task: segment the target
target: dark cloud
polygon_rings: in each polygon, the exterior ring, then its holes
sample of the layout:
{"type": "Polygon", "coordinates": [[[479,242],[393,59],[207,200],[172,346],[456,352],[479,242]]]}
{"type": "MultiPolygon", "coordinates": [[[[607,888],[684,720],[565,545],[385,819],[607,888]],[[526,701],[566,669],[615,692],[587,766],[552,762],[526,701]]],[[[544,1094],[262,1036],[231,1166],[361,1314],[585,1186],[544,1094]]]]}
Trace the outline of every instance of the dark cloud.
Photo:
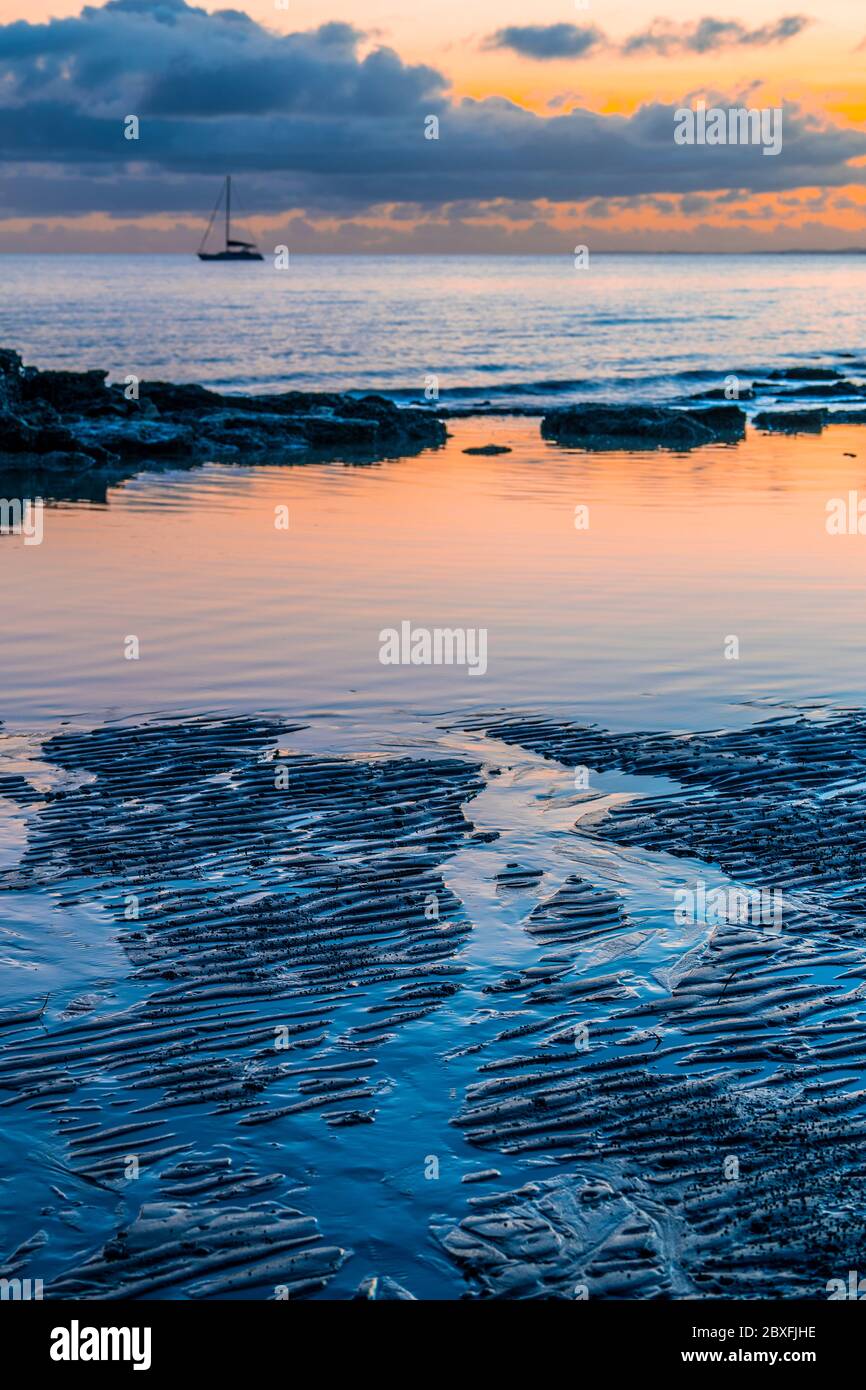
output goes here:
{"type": "Polygon", "coordinates": [[[527,58],[546,61],[587,56],[604,46],[628,56],[650,51],[663,55],[694,53],[701,54],[737,46],[761,47],[779,44],[797,36],[811,22],[807,16],[792,15],[752,30],[738,21],[720,20],[708,17],[691,24],[678,24],[666,19],[657,19],[643,32],[633,35],[618,46],[609,42],[601,31],[593,26],[583,28],[567,23],[533,26],[511,26],[500,29],[484,41],[485,48],[508,48],[527,58]]]}
{"type": "Polygon", "coordinates": [[[275,112],[383,115],[442,96],[446,79],[428,66],[405,66],[394,52],[380,47],[360,61],[357,50],[364,35],[349,24],[327,23],[313,31],[283,36],[270,32],[239,11],[225,10],[210,14],[181,0],[110,0],[103,8],[85,7],[80,16],[36,25],[23,21],[0,27],[0,78],[4,103],[10,106],[55,101],[93,113],[118,109],[153,116],[205,116],[275,112]]]}
{"type": "Polygon", "coordinates": [[[593,26],[581,27],[568,23],[559,23],[554,25],[522,26],[509,26],[501,29],[487,39],[484,46],[488,48],[508,48],[524,56],[540,60],[549,60],[583,56],[603,42],[603,34],[593,26]]]}
{"type": "Polygon", "coordinates": [[[120,220],[161,213],[178,217],[210,210],[217,180],[229,169],[237,174],[247,211],[277,218],[301,209],[311,216],[352,219],[374,209],[441,209],[465,202],[498,204],[505,217],[533,202],[569,204],[594,198],[698,194],[736,188],[755,192],[860,183],[865,175],[851,164],[866,155],[866,133],[828,125],[789,107],[785,111],[783,152],[769,159],[755,146],[675,146],[673,105],[647,103],[628,117],[579,109],[539,116],[503,99],[451,101],[444,76],[429,67],[406,64],[388,48],[367,49],[359,30],[332,22],[310,32],[280,37],[235,10],[209,14],[180,0],[114,0],[71,19],[0,25],[0,195],[6,217],[42,218],[100,211],[120,220]],[[123,117],[140,115],[140,140],[124,140],[123,117]],[[432,113],[440,118],[439,140],[424,139],[425,118],[432,113]]]}
{"type": "Polygon", "coordinates": [[[662,19],[654,21],[647,30],[626,40],[622,46],[622,53],[629,54],[651,51],[664,55],[688,53],[706,53],[734,46],[770,46],[784,42],[800,34],[811,21],[807,16],[791,15],[782,18],[774,23],[750,30],[740,22],[705,18],[693,24],[678,24],[662,19]]]}

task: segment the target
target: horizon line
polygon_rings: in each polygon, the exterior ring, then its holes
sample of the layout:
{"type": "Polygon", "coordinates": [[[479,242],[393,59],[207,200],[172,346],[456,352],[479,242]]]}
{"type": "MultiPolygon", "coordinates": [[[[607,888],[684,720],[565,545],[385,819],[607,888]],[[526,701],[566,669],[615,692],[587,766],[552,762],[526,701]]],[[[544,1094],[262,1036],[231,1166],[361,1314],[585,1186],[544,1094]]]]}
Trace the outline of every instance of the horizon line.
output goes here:
{"type": "MultiPolygon", "coordinates": [[[[729,250],[606,248],[590,249],[590,256],[723,256],[728,257],[790,255],[836,256],[843,255],[866,255],[866,246],[852,246],[839,248],[820,248],[798,247],[773,249],[761,248],[729,250]]],[[[574,255],[570,249],[560,251],[456,251],[400,250],[341,251],[290,251],[292,257],[319,257],[338,258],[361,257],[429,258],[442,257],[467,258],[565,258],[574,255]]],[[[126,251],[118,249],[70,250],[65,249],[29,251],[0,248],[0,257],[13,256],[94,256],[183,257],[196,258],[196,251],[175,251],[153,250],[126,251]]]]}

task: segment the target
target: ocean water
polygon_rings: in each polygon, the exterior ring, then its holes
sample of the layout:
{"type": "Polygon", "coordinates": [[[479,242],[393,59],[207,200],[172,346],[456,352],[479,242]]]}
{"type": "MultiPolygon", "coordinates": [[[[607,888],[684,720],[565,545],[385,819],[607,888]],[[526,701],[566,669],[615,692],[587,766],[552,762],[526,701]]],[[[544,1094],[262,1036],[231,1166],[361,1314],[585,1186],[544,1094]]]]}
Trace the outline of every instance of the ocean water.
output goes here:
{"type": "MultiPolygon", "coordinates": [[[[812,706],[866,705],[863,632],[866,537],[827,533],[827,501],[866,493],[866,434],[843,423],[814,436],[767,436],[750,428],[745,442],[682,453],[588,453],[542,441],[537,418],[452,419],[446,447],[376,464],[224,465],[141,472],[85,498],[48,497],[41,545],[0,535],[0,703],[2,771],[50,788],[59,774],[39,758],[46,734],[181,715],[270,711],[307,726],[286,741],[294,751],[353,756],[467,757],[500,769],[466,811],[496,841],[466,843],[442,868],[474,927],[460,958],[468,972],[453,999],[386,1045],[375,1124],[335,1136],[313,1111],[244,1135],[197,1107],[172,1111],[172,1130],[196,1147],[222,1146],[263,1173],[278,1165],[327,1235],[355,1252],[326,1295],[345,1298],[369,1272],[390,1274],[422,1297],[460,1297],[464,1284],[429,1237],[430,1222],[465,1210],[461,1177],[487,1162],[450,1123],[460,1094],[478,1075],[466,1048],[497,1022],[486,987],[494,975],[532,964],[538,948],[522,927],[532,899],[499,893],[495,877],[513,860],[540,867],[546,896],[573,874],[621,894],[647,938],[628,964],[642,997],[659,992],[655,972],[696,944],[671,928],[671,886],[685,875],[717,871],[655,853],[601,846],[582,830],[571,770],[447,726],[478,709],[543,710],[621,730],[726,728],[812,706]],[[382,665],[379,633],[401,625],[485,628],[488,654],[483,677],[459,668],[382,665]],[[423,1181],[423,1156],[441,1157],[442,1181],[423,1181]],[[511,452],[480,458],[463,450],[493,441],[511,452]],[[129,634],[139,637],[139,660],[124,659],[129,634]],[[576,508],[587,508],[588,528],[575,527],[576,508]],[[285,506],[289,529],[273,524],[285,506]]],[[[222,271],[181,258],[59,257],[0,261],[3,341],[35,363],[213,383],[237,391],[296,387],[377,390],[412,399],[435,372],[444,400],[529,403],[592,396],[667,400],[719,385],[729,371],[752,375],[817,361],[839,368],[856,387],[866,348],[866,261],[855,257],[602,257],[581,273],[566,259],[296,259],[287,275],[257,266],[222,271]]],[[[0,907],[0,995],[13,1006],[44,997],[47,1037],[84,994],[101,1014],[133,1006],[148,986],[131,978],[115,913],[99,883],[84,903],[50,884],[4,893],[0,907]]],[[[118,1196],[57,1175],[58,1146],[48,1109],[4,1109],[7,1144],[0,1166],[0,1251],[45,1228],[50,1239],[29,1272],[50,1280],[91,1253],[161,1187],[154,1171],[118,1196]],[[74,1195],[74,1210],[57,1210],[57,1181],[74,1195]]],[[[37,812],[0,796],[0,869],[14,875],[37,812]]],[[[615,798],[662,790],[659,779],[594,774],[591,796],[615,798]]],[[[496,1155],[504,1184],[516,1186],[546,1169],[496,1155]]],[[[95,1091],[100,1102],[113,1093],[110,1073],[95,1091]]]]}
{"type": "Polygon", "coordinates": [[[560,257],[293,257],[287,270],[276,270],[271,262],[233,267],[200,264],[193,256],[5,256],[0,267],[3,340],[39,366],[105,367],[116,380],[128,374],[205,382],[228,390],[320,389],[382,391],[403,399],[423,398],[428,377],[436,376],[442,403],[560,401],[575,398],[666,399],[717,386],[732,372],[749,378],[778,367],[822,359],[858,376],[866,367],[866,257],[854,255],[707,256],[598,255],[581,271],[566,253],[560,257]]]}

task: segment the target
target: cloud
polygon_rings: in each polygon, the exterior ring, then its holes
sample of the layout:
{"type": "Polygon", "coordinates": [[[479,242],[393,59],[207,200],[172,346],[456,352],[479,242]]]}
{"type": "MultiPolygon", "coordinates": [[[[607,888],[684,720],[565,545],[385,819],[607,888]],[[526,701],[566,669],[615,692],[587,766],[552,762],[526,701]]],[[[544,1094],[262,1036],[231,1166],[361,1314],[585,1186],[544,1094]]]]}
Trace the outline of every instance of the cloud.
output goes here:
{"type": "Polygon", "coordinates": [[[508,48],[524,56],[539,60],[550,60],[584,56],[603,41],[603,34],[593,26],[581,27],[568,23],[560,23],[552,25],[522,26],[510,26],[500,29],[485,40],[484,48],[508,48]]]}
{"type": "MultiPolygon", "coordinates": [[[[297,216],[274,225],[261,240],[264,247],[287,243],[294,254],[397,253],[548,254],[570,257],[576,241],[589,242],[593,254],[615,251],[770,252],[798,248],[837,250],[852,246],[858,236],[849,229],[816,220],[786,224],[769,198],[748,209],[749,222],[733,221],[723,208],[710,204],[705,221],[693,215],[685,224],[677,220],[674,206],[668,216],[627,225],[618,201],[570,207],[567,226],[550,221],[543,208],[531,224],[499,223],[479,217],[452,218],[449,207],[416,223],[352,220],[324,222],[297,216]]],[[[116,221],[97,230],[84,223],[71,222],[59,226],[38,219],[22,227],[0,221],[0,252],[25,249],[35,254],[63,251],[138,252],[190,251],[190,228],[183,225],[154,227],[148,223],[116,221]]],[[[743,215],[738,207],[733,214],[737,220],[743,215]]]]}
{"type": "Polygon", "coordinates": [[[866,133],[822,122],[790,105],[785,110],[783,151],[769,160],[755,146],[674,146],[674,105],[651,101],[626,117],[579,108],[538,115],[502,98],[454,101],[442,74],[425,65],[408,64],[387,47],[374,47],[351,25],[333,23],[299,34],[274,34],[235,10],[208,13],[181,0],[112,0],[102,8],[86,7],[77,18],[0,25],[0,195],[6,219],[76,217],[98,212],[118,220],[163,215],[178,219],[209,213],[220,177],[229,170],[239,175],[239,191],[247,211],[271,219],[300,213],[319,219],[399,218],[409,208],[433,217],[456,203],[497,204],[504,220],[532,202],[567,205],[593,198],[718,193],[734,188],[756,193],[860,183],[866,175],[851,163],[866,156],[866,133]],[[129,113],[140,116],[140,139],[125,140],[122,124],[129,113]],[[425,118],[434,113],[440,120],[439,140],[425,140],[425,118]]]}
{"type": "Polygon", "coordinates": [[[666,56],[691,53],[702,54],[736,46],[763,47],[782,43],[797,36],[812,21],[804,15],[791,15],[755,29],[748,29],[743,23],[707,17],[693,23],[678,24],[666,19],[657,19],[644,31],[627,38],[621,45],[614,45],[596,26],[580,27],[567,23],[533,26],[511,26],[500,29],[483,41],[485,49],[508,48],[524,57],[545,61],[585,57],[605,46],[626,56],[650,52],[666,56]]]}
{"type": "Polygon", "coordinates": [[[357,54],[364,33],[345,23],[327,23],[312,31],[282,36],[272,33],[238,10],[224,10],[211,14],[182,0],[110,0],[103,8],[86,7],[78,17],[33,24],[23,21],[0,27],[0,94],[8,107],[59,102],[94,115],[123,108],[138,115],[204,117],[277,112],[385,115],[441,96],[448,85],[439,73],[424,65],[407,66],[388,48],[377,48],[362,60],[357,54]]]}
{"type": "Polygon", "coordinates": [[[769,24],[750,30],[740,22],[704,18],[693,24],[678,24],[662,19],[656,20],[644,32],[634,35],[623,43],[621,51],[627,55],[650,51],[663,55],[690,53],[702,54],[736,46],[764,47],[782,43],[800,34],[811,22],[807,16],[791,15],[769,24]]]}

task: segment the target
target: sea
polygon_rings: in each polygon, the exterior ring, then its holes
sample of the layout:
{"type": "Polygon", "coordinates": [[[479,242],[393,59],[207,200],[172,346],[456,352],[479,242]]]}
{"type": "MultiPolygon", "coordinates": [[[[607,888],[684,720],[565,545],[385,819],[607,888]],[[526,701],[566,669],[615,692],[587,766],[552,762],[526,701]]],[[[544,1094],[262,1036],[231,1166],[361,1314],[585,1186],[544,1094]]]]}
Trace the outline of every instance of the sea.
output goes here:
{"type": "Polygon", "coordinates": [[[293,256],[284,270],[268,262],[231,266],[175,255],[59,255],[5,255],[0,272],[2,339],[39,366],[106,368],[115,381],[130,374],[204,383],[231,392],[291,389],[378,392],[406,400],[427,400],[428,378],[435,376],[442,404],[559,404],[576,399],[661,400],[720,384],[729,373],[758,378],[773,368],[826,358],[866,366],[866,255],[596,255],[581,269],[570,256],[293,256]]]}

